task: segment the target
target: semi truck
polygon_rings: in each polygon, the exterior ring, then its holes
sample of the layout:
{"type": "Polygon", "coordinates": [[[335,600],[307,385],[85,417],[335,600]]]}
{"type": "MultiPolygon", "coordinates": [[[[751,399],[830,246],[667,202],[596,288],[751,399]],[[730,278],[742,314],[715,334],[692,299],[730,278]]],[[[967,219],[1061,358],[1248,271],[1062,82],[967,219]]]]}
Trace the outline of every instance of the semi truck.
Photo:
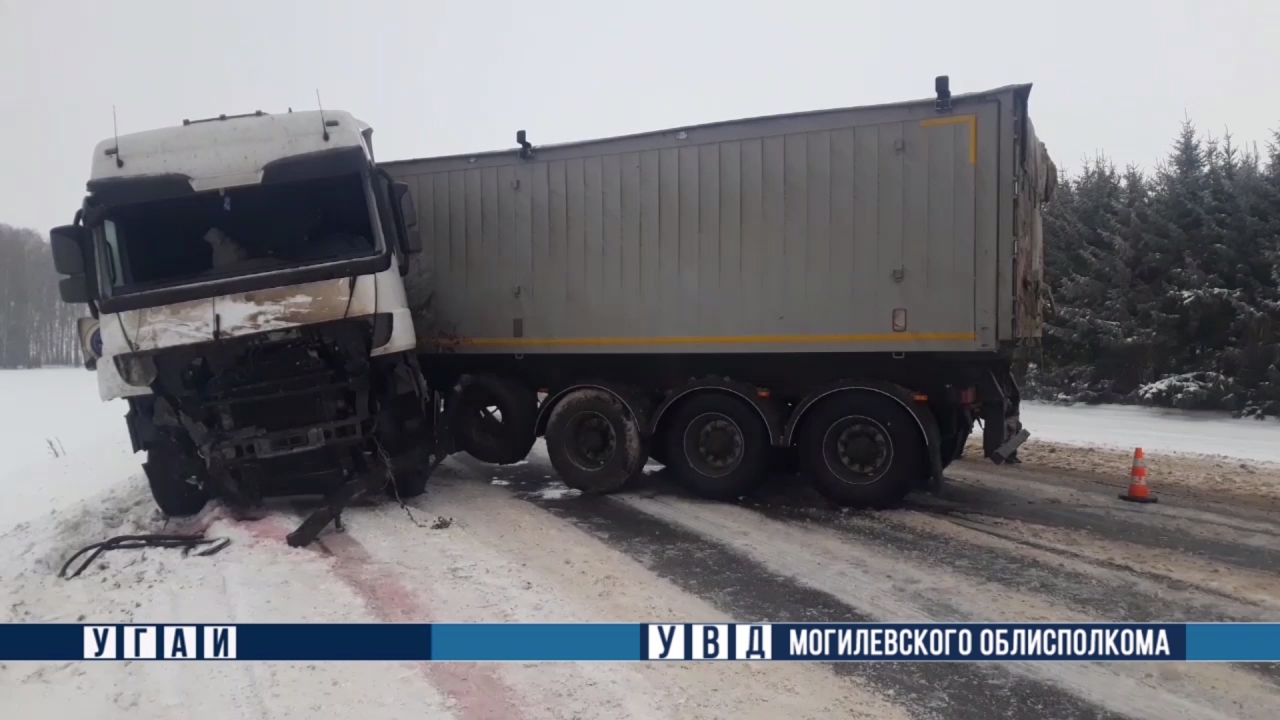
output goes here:
{"type": "Polygon", "coordinates": [[[171,515],[194,512],[213,494],[251,502],[268,493],[335,492],[383,469],[400,496],[421,493],[429,467],[454,450],[493,464],[519,463],[542,437],[551,463],[566,484],[590,494],[619,491],[653,458],[695,495],[728,500],[751,492],[777,463],[792,457],[822,493],[841,505],[890,506],[912,490],[936,490],[978,421],[986,458],[1005,463],[1030,434],[1020,423],[1013,354],[1039,341],[1044,303],[1042,208],[1052,197],[1057,172],[1028,115],[1030,84],[954,96],[944,76],[924,100],[722,122],[593,141],[535,147],[521,130],[512,150],[375,163],[371,129],[347,113],[323,111],[224,117],[106,140],[95,150],[88,195],[74,223],[50,233],[64,301],[89,304],[82,335],[104,399],[129,398],[128,425],[159,506],[171,515]]]}
{"type": "Polygon", "coordinates": [[[63,301],[89,306],[79,329],[88,366],[96,371],[101,399],[127,399],[127,425],[135,452],[146,451],[144,470],[157,506],[171,517],[198,513],[211,497],[220,496],[235,507],[256,506],[265,496],[314,493],[330,496],[332,513],[315,518],[337,520],[342,504],[376,484],[402,499],[422,494],[432,455],[442,400],[424,381],[415,351],[418,343],[401,278],[421,248],[411,196],[372,161],[372,129],[345,112],[316,111],[226,116],[111,138],[94,149],[87,195],[72,224],[51,230],[51,249],[63,301]]]}

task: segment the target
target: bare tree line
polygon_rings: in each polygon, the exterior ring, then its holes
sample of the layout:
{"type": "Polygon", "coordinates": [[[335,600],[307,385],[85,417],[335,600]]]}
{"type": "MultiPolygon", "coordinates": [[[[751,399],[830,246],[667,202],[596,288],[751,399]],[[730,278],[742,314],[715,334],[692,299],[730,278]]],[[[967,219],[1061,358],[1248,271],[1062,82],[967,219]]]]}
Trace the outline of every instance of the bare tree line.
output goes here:
{"type": "Polygon", "coordinates": [[[34,230],[14,227],[0,223],[0,368],[26,368],[56,365],[76,365],[82,362],[76,330],[76,321],[88,308],[66,305],[59,300],[58,277],[54,271],[50,247],[41,235],[34,230]]]}

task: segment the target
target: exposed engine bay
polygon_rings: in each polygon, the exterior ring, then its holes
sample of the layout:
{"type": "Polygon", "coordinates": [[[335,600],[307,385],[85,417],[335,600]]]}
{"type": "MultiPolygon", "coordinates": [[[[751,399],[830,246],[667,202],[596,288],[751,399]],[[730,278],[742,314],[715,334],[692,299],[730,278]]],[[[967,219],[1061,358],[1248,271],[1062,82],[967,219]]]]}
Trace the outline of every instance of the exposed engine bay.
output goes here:
{"type": "MultiPolygon", "coordinates": [[[[167,349],[130,362],[150,364],[152,396],[132,399],[128,421],[135,448],[148,450],[147,474],[155,493],[159,484],[180,482],[178,502],[203,505],[206,498],[219,497],[235,508],[259,506],[264,498],[278,495],[323,494],[331,501],[346,495],[343,505],[364,492],[386,488],[397,498],[421,494],[429,466],[441,453],[430,441],[439,403],[433,402],[410,356],[370,358],[378,323],[356,318],[167,349]]],[[[332,519],[337,520],[342,507],[333,507],[332,519]]]]}

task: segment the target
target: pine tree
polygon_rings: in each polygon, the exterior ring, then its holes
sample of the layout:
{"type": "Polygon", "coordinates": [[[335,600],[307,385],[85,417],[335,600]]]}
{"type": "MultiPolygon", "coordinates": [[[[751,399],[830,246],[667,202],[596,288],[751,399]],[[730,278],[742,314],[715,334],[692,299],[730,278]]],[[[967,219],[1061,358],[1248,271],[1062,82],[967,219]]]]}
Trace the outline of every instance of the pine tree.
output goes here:
{"type": "Polygon", "coordinates": [[[1186,407],[1221,407],[1249,413],[1280,414],[1280,133],[1275,134],[1265,153],[1240,149],[1228,132],[1220,140],[1200,136],[1189,120],[1183,124],[1167,158],[1150,177],[1130,166],[1121,175],[1103,158],[1085,164],[1081,172],[1063,179],[1056,200],[1046,210],[1046,274],[1058,311],[1046,324],[1045,356],[1037,378],[1039,395],[1089,401],[1134,401],[1186,407]]]}

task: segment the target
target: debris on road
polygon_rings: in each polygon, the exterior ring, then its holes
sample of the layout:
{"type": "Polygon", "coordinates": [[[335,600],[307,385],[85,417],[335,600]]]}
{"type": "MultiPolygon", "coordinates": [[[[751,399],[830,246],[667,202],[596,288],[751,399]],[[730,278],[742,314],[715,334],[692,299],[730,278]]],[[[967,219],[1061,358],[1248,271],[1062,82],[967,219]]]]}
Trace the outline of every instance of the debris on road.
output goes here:
{"type": "Polygon", "coordinates": [[[77,577],[104,552],[121,549],[166,548],[182,548],[184,557],[197,547],[208,546],[194,554],[198,556],[209,556],[218,553],[230,544],[230,538],[207,538],[202,535],[173,535],[151,534],[118,536],[85,547],[73,554],[65,563],[59,573],[59,577],[70,579],[77,577]],[[86,553],[90,554],[70,576],[66,574],[72,563],[86,553]]]}

